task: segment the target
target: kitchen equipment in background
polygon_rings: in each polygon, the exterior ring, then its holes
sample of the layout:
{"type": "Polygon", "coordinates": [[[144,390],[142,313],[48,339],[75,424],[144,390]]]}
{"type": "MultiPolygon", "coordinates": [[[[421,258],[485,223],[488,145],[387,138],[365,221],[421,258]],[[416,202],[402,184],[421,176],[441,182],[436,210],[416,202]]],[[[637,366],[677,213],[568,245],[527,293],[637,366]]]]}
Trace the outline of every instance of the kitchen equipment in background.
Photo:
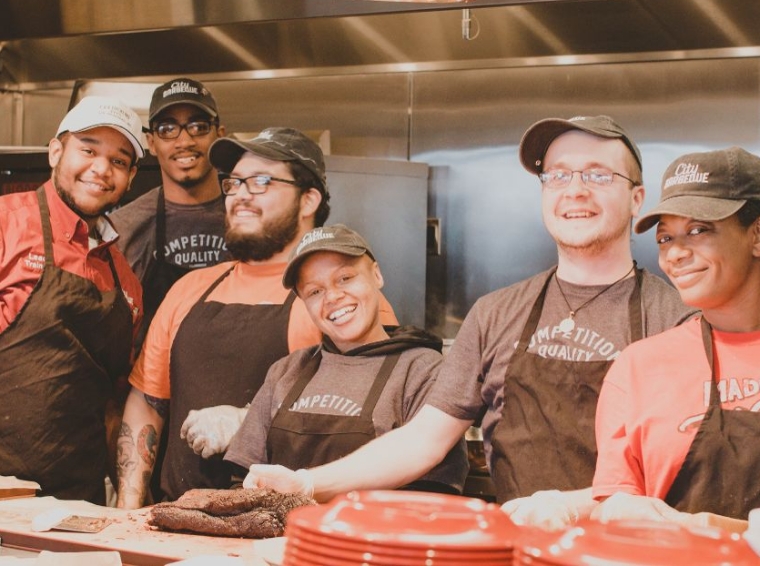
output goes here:
{"type": "Polygon", "coordinates": [[[672,523],[662,523],[647,521],[616,521],[605,523],[586,520],[566,530],[552,533],[533,529],[523,529],[521,538],[515,544],[515,565],[548,566],[581,566],[602,565],[649,566],[670,566],[678,564],[693,566],[743,566],[758,565],[760,559],[740,535],[711,527],[685,527],[672,523]]]}
{"type": "Polygon", "coordinates": [[[346,566],[359,564],[369,566],[449,566],[466,564],[470,566],[504,566],[512,563],[513,545],[519,530],[497,505],[472,498],[423,492],[378,490],[352,492],[325,505],[294,510],[288,518],[283,566],[346,566]]]}

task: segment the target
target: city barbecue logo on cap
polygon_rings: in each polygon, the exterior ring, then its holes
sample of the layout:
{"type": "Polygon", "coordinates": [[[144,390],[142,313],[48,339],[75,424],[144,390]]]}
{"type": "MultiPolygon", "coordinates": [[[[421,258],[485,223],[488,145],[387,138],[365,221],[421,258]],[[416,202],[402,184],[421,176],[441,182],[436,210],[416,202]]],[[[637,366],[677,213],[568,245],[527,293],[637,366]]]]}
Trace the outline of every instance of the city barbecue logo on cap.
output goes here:
{"type": "Polygon", "coordinates": [[[219,116],[215,99],[202,83],[188,78],[178,78],[167,82],[155,89],[152,98],[149,110],[149,121],[153,121],[158,114],[167,108],[176,104],[188,104],[196,106],[214,118],[219,116]]]}
{"type": "Polygon", "coordinates": [[[301,239],[292,253],[287,267],[283,276],[283,285],[287,288],[291,289],[295,287],[300,266],[307,256],[313,253],[323,251],[329,251],[357,257],[367,254],[370,258],[375,259],[373,253],[365,239],[357,232],[340,223],[335,225],[316,228],[306,233],[301,239]]]}
{"type": "Polygon", "coordinates": [[[670,164],[663,176],[660,201],[654,209],[641,217],[635,225],[636,234],[644,232],[658,223],[661,215],[668,214],[712,222],[725,219],[737,212],[747,201],[760,199],[760,157],[752,154],[741,148],[735,146],[722,150],[688,154],[680,157],[670,164]]]}

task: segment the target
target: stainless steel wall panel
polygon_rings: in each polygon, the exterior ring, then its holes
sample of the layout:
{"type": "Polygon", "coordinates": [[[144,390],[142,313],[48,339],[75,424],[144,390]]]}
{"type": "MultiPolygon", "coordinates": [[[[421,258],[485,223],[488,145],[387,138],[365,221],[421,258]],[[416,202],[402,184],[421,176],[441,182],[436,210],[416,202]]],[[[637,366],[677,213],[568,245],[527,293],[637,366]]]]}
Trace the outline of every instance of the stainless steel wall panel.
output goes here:
{"type": "MultiPolygon", "coordinates": [[[[680,154],[739,144],[756,153],[760,147],[760,67],[757,59],[664,62],[425,73],[415,74],[410,158],[431,165],[430,215],[441,218],[443,227],[443,256],[429,258],[428,287],[428,325],[451,337],[477,297],[555,264],[557,254],[540,221],[540,190],[537,180],[520,166],[517,154],[520,137],[530,124],[545,117],[605,113],[615,117],[640,145],[644,161],[644,179],[647,190],[645,210],[654,206],[659,197],[660,176],[669,162],[680,154]]],[[[638,263],[658,273],[657,252],[651,232],[632,238],[638,263]]]]}
{"type": "MultiPolygon", "coordinates": [[[[540,220],[540,189],[536,179],[523,170],[516,155],[521,134],[533,122],[544,117],[607,113],[622,123],[640,145],[644,159],[644,179],[647,190],[645,210],[657,203],[661,173],[672,159],[683,153],[738,144],[760,154],[760,56],[738,58],[621,62],[604,61],[597,64],[497,66],[493,68],[272,78],[267,80],[212,75],[203,78],[216,95],[228,132],[253,132],[272,125],[287,125],[310,131],[329,131],[333,155],[414,161],[429,164],[428,215],[441,219],[442,255],[427,258],[427,326],[451,338],[477,297],[540,271],[557,261],[554,247],[540,220]]],[[[49,140],[67,107],[69,91],[56,86],[23,92],[23,145],[43,145],[49,140]]],[[[632,238],[636,257],[646,268],[658,272],[653,235],[649,233],[632,238]]],[[[140,84],[139,112],[146,116],[149,93],[161,79],[132,79],[140,84]]],[[[114,82],[115,93],[135,92],[114,82]]],[[[0,95],[0,109],[7,108],[8,93],[0,95]]],[[[0,134],[9,128],[3,123],[0,134]]]]}

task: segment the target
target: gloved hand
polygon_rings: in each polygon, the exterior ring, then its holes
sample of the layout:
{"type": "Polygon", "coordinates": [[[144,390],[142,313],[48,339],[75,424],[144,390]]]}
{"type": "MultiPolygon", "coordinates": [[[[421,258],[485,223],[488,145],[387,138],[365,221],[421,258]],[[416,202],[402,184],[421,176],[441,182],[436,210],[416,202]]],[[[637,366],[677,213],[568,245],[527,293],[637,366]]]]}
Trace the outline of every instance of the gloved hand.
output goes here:
{"type": "Polygon", "coordinates": [[[507,513],[515,524],[520,525],[536,526],[548,530],[559,530],[567,527],[578,521],[579,513],[576,505],[570,496],[558,490],[548,490],[546,491],[538,491],[531,496],[513,499],[503,504],[501,508],[507,513]]]}
{"type": "Polygon", "coordinates": [[[249,468],[249,472],[244,480],[243,485],[244,488],[269,488],[282,493],[300,493],[312,498],[314,494],[314,483],[310,472],[305,469],[301,469],[294,471],[280,465],[253,464],[249,468]]]}
{"type": "Polygon", "coordinates": [[[225,453],[233,436],[240,427],[247,413],[247,408],[241,408],[228,405],[221,405],[197,410],[190,410],[181,428],[180,437],[187,442],[194,452],[204,458],[208,458],[215,454],[225,453]]]}
{"type": "Polygon", "coordinates": [[[645,496],[628,494],[623,492],[618,492],[608,498],[597,506],[591,514],[591,518],[603,522],[626,519],[647,520],[662,522],[668,521],[686,525],[693,524],[695,520],[692,514],[680,512],[670,506],[661,499],[645,496]]]}

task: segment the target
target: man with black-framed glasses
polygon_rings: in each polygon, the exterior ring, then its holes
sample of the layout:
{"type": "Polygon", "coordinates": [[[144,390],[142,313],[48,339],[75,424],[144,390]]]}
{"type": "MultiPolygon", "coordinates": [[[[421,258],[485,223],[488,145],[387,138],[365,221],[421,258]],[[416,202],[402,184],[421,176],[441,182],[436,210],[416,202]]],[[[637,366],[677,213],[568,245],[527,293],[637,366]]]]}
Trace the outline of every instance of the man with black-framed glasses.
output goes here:
{"type": "Polygon", "coordinates": [[[144,289],[145,315],[138,334],[137,347],[139,351],[156,310],[171,286],[182,276],[193,269],[211,266],[230,259],[224,241],[224,199],[221,194],[217,172],[208,159],[208,150],[212,143],[225,134],[225,127],[221,125],[216,101],[208,89],[200,82],[187,78],[175,78],[154,89],[149,110],[149,128],[145,131],[149,152],[156,157],[160,167],[162,184],[112,212],[109,217],[119,231],[120,237],[117,244],[140,279],[144,289]]]}
{"type": "MultiPolygon", "coordinates": [[[[119,507],[134,508],[144,504],[148,483],[154,468],[158,441],[165,424],[168,429],[167,453],[161,469],[161,488],[166,499],[174,500],[191,488],[224,488],[230,486],[230,465],[222,460],[223,452],[245,416],[248,404],[263,382],[270,365],[295,350],[320,343],[322,335],[309,316],[303,302],[281,284],[290,253],[305,233],[324,224],[330,211],[324,159],[320,146],[299,131],[291,128],[268,128],[249,141],[221,137],[209,147],[209,160],[221,173],[226,215],[225,241],[233,261],[194,271],[173,285],[153,320],[142,351],[129,377],[132,388],[127,401],[119,442],[119,507]]],[[[384,298],[379,311],[383,324],[398,324],[391,308],[384,298]]]]}

